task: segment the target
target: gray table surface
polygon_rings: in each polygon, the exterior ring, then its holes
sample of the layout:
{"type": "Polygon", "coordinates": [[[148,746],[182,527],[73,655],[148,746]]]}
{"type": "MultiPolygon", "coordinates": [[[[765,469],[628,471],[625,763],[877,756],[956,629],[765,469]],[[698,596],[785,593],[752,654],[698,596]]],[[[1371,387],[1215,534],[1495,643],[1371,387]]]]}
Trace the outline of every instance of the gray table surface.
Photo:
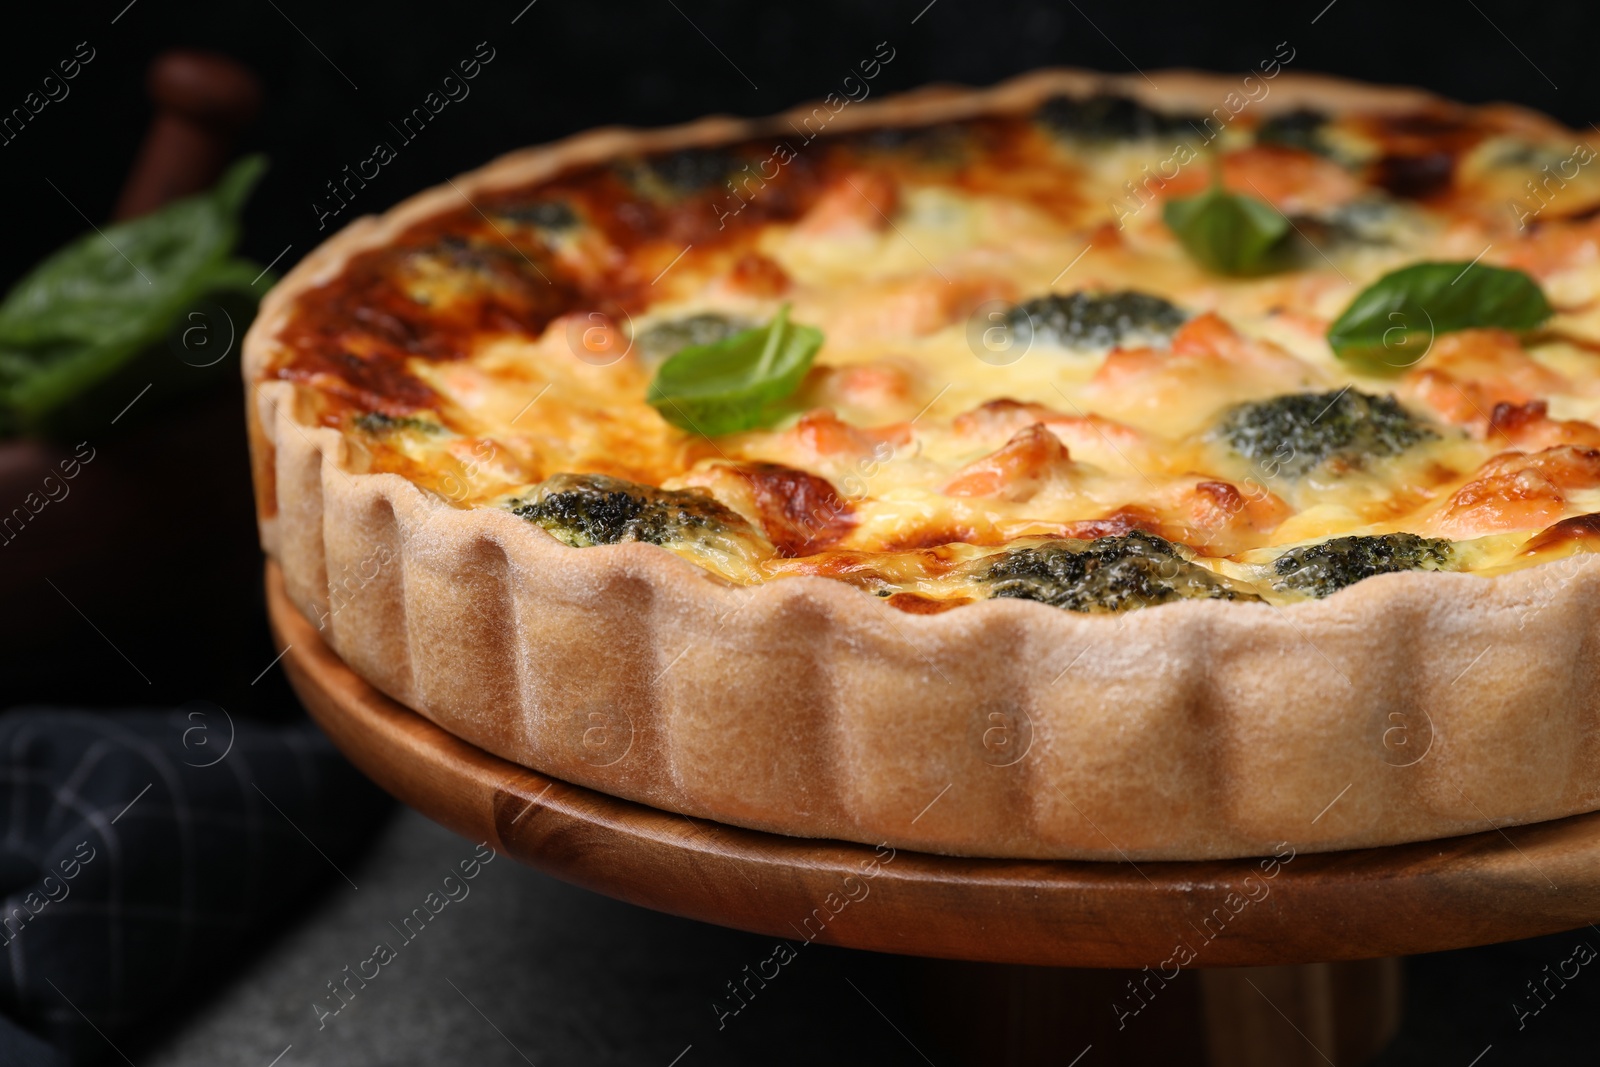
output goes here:
{"type": "MultiPolygon", "coordinates": [[[[409,942],[394,930],[475,848],[415,812],[401,811],[359,863],[349,864],[321,898],[285,917],[279,936],[199,1004],[165,1041],[136,1058],[141,1067],[253,1067],[555,1064],[702,1067],[707,1064],[943,1064],[950,1061],[921,1029],[906,992],[907,962],[873,954],[808,945],[744,1010],[719,1027],[712,1001],[727,998],[724,985],[772,954],[774,940],[650,912],[575,888],[497,856],[409,942]],[[327,985],[371,956],[378,941],[395,947],[394,958],[336,1014],[320,1018],[315,1004],[338,1005],[327,985]]],[[[1536,1006],[1524,983],[1542,978],[1584,940],[1600,949],[1600,931],[1589,930],[1530,941],[1408,960],[1408,1001],[1405,1027],[1378,1064],[1467,1064],[1584,1063],[1600,1059],[1600,967],[1585,967],[1518,1028],[1515,1005],[1536,1006]]]]}

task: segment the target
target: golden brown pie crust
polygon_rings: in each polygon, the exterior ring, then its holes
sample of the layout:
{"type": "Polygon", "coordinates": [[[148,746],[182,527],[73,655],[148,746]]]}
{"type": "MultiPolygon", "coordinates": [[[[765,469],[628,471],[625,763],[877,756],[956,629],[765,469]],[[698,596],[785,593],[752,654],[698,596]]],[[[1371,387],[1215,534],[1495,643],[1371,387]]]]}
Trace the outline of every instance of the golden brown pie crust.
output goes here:
{"type": "MultiPolygon", "coordinates": [[[[574,550],[501,509],[457,509],[394,474],[350,474],[342,434],[301,417],[292,382],[264,379],[295,298],[413,223],[488,189],[527,184],[572,165],[630,152],[740,140],[783,122],[715,118],[660,131],[602,130],[514,154],[349,226],[308,256],[268,296],[243,348],[263,547],[282,567],[288,594],[350,666],[382,690],[482,749],[557,777],[665,809],[770,831],[991,858],[1194,859],[1264,854],[1284,840],[1307,852],[1411,842],[1600,809],[1600,685],[1596,685],[1600,557],[1578,556],[1489,579],[1448,572],[1377,576],[1327,599],[1285,607],[1196,600],[1115,616],[1079,615],[1031,602],[997,598],[936,615],[905,614],[840,582],[810,576],[736,588],[664,550],[640,542],[574,550]]],[[[979,91],[938,87],[844,110],[839,128],[923,123],[1029,106],[1054,93],[1108,88],[1162,106],[1210,103],[1235,86],[1226,76],[1160,71],[1158,99],[1142,79],[1052,70],[979,91]]],[[[1261,108],[1406,108],[1437,99],[1417,91],[1284,73],[1261,108]]],[[[1507,108],[1538,129],[1561,130],[1540,116],[1507,108]]]]}

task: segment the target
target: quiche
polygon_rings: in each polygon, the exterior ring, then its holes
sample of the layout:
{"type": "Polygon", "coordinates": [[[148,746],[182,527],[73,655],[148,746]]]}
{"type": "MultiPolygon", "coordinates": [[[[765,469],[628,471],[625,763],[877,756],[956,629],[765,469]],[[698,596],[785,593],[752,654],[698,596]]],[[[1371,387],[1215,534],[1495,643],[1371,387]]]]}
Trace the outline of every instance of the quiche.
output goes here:
{"type": "Polygon", "coordinates": [[[1172,71],[1130,78],[1051,70],[981,91],[937,87],[868,104],[837,98],[766,121],[713,118],[665,131],[603,130],[511,155],[346,228],[301,262],[266,298],[243,355],[262,540],[297,606],[366,680],[472,744],[544,773],[687,815],[780,832],[996,858],[1191,859],[1385,845],[1566,816],[1600,807],[1595,644],[1600,522],[1600,181],[1586,137],[1513,105],[1463,106],[1420,92],[1286,73],[1275,65],[1247,79],[1172,71]]]}

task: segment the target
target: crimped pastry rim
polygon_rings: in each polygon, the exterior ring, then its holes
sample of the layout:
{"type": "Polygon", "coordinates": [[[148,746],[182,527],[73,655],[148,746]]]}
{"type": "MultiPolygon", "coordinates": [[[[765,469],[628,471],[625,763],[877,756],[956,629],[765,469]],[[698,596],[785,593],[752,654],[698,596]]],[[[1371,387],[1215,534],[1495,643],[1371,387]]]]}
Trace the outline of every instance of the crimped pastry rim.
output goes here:
{"type": "MultiPolygon", "coordinates": [[[[1282,840],[1308,852],[1401,843],[1577,814],[1600,807],[1600,689],[1588,675],[1600,560],[1579,556],[1490,579],[1446,573],[1380,575],[1324,600],[1282,607],[1209,601],[1180,603],[1114,617],[1081,616],[1021,600],[986,600],[939,615],[904,615],[842,582],[803,576],[738,590],[655,545],[630,544],[574,549],[503,511],[454,509],[397,475],[346,473],[342,435],[295,419],[293,384],[261,380],[296,296],[332,277],[351,256],[482,190],[522,184],[571,165],[633,151],[740,140],[782,124],[715,117],[663,131],[600,130],[503,158],[342,230],[301,261],[266,298],[242,349],[257,477],[269,463],[275,506],[260,515],[263,546],[282,566],[289,595],[350,665],[379,688],[479,747],[542,772],[658,807],[759,829],[964,855],[1097,859],[1206,859],[1269,853],[1282,840]],[[626,725],[629,745],[605,751],[626,725]]],[[[843,110],[836,128],[934,121],[1027,106],[1054,92],[1108,88],[1153,101],[1144,79],[1047,70],[981,91],[937,87],[843,110]]],[[[1284,72],[1261,107],[1415,106],[1436,96],[1284,72]]],[[[1158,71],[1162,104],[1212,102],[1237,84],[1234,78],[1158,71]]],[[[1528,123],[1559,130],[1545,118],[1517,110],[1528,123]]]]}

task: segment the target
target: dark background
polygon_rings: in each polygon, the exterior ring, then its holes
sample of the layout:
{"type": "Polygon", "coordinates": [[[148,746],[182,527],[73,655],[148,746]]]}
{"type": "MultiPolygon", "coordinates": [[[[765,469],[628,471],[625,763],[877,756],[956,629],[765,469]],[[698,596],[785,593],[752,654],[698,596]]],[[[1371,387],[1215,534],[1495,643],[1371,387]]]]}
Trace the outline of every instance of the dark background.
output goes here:
{"type": "Polygon", "coordinates": [[[851,0],[763,3],[729,0],[550,0],[473,3],[141,0],[104,2],[33,5],[7,14],[0,44],[0,111],[9,111],[83,40],[98,52],[62,102],[48,105],[15,142],[0,147],[0,196],[9,207],[0,284],[84,228],[83,219],[46,182],[47,177],[97,223],[107,216],[151,114],[140,83],[150,59],[165,47],[186,46],[219,50],[245,61],[265,79],[268,108],[243,145],[268,153],[274,165],[249,210],[245,250],[264,263],[292,245],[280,268],[307,252],[320,237],[311,204],[342,168],[367,156],[376,140],[397,141],[390,128],[483,40],[497,52],[464,101],[448,105],[341,217],[375,211],[506,151],[605,124],[667,125],[719,111],[757,116],[827,94],[881,40],[897,52],[873,86],[874,96],[939,80],[983,86],[1044,65],[1072,65],[1110,71],[1186,66],[1221,71],[1251,70],[1285,39],[1298,53],[1288,69],[1332,72],[1379,82],[1418,84],[1466,101],[1509,100],[1545,110],[1581,129],[1600,116],[1600,69],[1593,57],[1600,12],[1586,0],[1451,0],[1441,3],[1353,0],[1250,3],[967,0],[851,0]]]}
{"type": "MultiPolygon", "coordinates": [[[[1507,100],[1544,110],[1581,129],[1600,117],[1600,65],[1593,61],[1600,11],[1592,2],[1308,0],[1274,4],[984,0],[764,3],[705,0],[402,2],[115,0],[14,7],[0,23],[0,115],[10,111],[84,41],[96,51],[63,100],[49,105],[0,154],[0,201],[7,205],[0,283],[7,286],[41,257],[108,216],[152,115],[142,80],[152,58],[172,46],[217,50],[247,63],[265,82],[265,113],[241,138],[240,149],[267,153],[273,166],[248,208],[243,252],[283,272],[325,237],[313,208],[328,181],[388,140],[400,154],[337,221],[375,211],[506,151],[606,124],[663,125],[715,112],[762,115],[826,94],[883,40],[896,55],[872,86],[874,97],[939,80],[983,86],[1044,65],[1069,65],[1121,72],[1183,66],[1227,72],[1250,70],[1286,41],[1297,52],[1288,69],[1423,86],[1465,101],[1507,100]],[[482,42],[496,52],[463,101],[449,104],[412,144],[401,145],[391,128],[482,42]]],[[[137,415],[95,437],[95,474],[0,553],[0,707],[26,702],[164,706],[211,700],[238,714],[283,718],[296,713],[265,629],[237,384],[226,380],[207,394],[142,400],[137,415]],[[89,530],[121,547],[98,555],[51,552],[89,530]]],[[[1559,938],[1412,961],[1412,1015],[1385,1063],[1464,1062],[1490,1038],[1513,1050],[1505,1006],[1523,978],[1570,947],[1559,938]],[[1474,1016],[1471,1034],[1454,1035],[1462,1014],[1474,1016]]],[[[1597,991],[1537,1034],[1550,1054],[1582,1048],[1597,991]]],[[[744,959],[744,941],[703,932],[688,955],[721,936],[730,959],[744,959]]],[[[625,908],[595,901],[596,921],[614,923],[625,908]]],[[[792,1018],[779,1015],[759,1035],[773,1041],[792,1018]]],[[[608,971],[596,987],[631,980],[608,971]]],[[[610,1005],[633,996],[619,984],[610,1005]]]]}

